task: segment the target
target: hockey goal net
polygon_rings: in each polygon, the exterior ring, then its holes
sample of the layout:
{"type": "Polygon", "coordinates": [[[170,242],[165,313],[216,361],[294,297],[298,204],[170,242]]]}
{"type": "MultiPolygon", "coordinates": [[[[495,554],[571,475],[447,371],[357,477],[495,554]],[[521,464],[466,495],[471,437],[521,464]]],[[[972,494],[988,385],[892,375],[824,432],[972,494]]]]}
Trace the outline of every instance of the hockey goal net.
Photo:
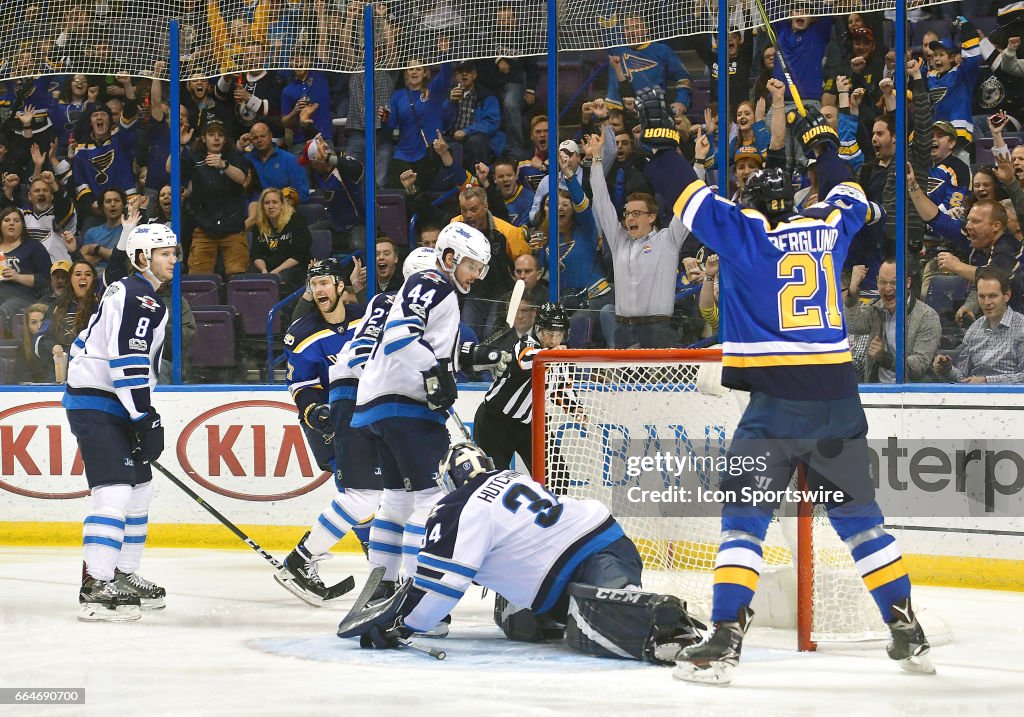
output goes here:
{"type": "MultiPolygon", "coordinates": [[[[724,458],[747,395],[720,387],[721,350],[555,350],[538,353],[533,363],[533,476],[558,495],[598,499],[607,505],[639,548],[645,564],[644,588],[677,595],[687,602],[689,610],[706,620],[710,612],[714,569],[721,529],[719,508],[678,495],[677,463],[655,462],[660,456],[724,458]],[[659,491],[668,498],[661,503],[639,502],[640,490],[659,491]]],[[[800,649],[814,649],[816,643],[887,638],[888,632],[845,547],[831,527],[821,507],[784,503],[771,525],[763,546],[764,564],[754,607],[757,625],[797,628],[800,649]]],[[[690,477],[712,492],[719,487],[720,472],[698,468],[690,477]]]]}

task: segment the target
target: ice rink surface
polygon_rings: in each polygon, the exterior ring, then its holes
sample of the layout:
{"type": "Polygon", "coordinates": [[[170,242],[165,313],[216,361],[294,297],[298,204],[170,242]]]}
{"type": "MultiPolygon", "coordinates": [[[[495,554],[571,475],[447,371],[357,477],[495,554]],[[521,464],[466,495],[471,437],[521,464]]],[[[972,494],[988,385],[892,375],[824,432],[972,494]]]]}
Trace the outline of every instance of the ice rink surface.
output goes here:
{"type": "Polygon", "coordinates": [[[412,651],[369,651],[335,637],[335,630],[368,570],[361,556],[345,554],[320,565],[327,584],[354,573],[358,588],[333,605],[318,609],[305,605],[273,582],[272,567],[248,551],[148,549],[139,573],[168,589],[167,607],[132,623],[81,623],[76,620],[81,554],[77,549],[0,548],[0,687],[87,689],[85,706],[0,706],[0,714],[205,715],[474,715],[650,715],[904,715],[1018,715],[1024,712],[1024,595],[1006,592],[919,587],[914,595],[952,625],[953,643],[932,649],[937,677],[906,674],[885,657],[883,645],[800,655],[792,632],[753,629],[744,646],[744,658],[729,689],[675,682],[669,668],[579,656],[558,645],[529,645],[506,642],[491,620],[492,599],[472,590],[455,611],[450,638],[428,642],[448,652],[443,663],[412,651]]]}

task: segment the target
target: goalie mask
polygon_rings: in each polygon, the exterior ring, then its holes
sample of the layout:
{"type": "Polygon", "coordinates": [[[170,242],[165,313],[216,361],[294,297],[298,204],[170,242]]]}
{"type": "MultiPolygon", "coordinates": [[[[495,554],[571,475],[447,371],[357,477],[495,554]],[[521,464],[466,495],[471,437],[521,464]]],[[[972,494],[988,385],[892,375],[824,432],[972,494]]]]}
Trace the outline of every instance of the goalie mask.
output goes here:
{"type": "Polygon", "coordinates": [[[403,263],[402,269],[404,278],[408,279],[412,274],[427,270],[436,268],[437,264],[437,253],[434,248],[428,247],[418,247],[408,255],[403,263]]]}
{"type": "Polygon", "coordinates": [[[455,270],[464,259],[474,260],[483,265],[478,278],[482,280],[487,276],[491,254],[490,244],[485,236],[481,232],[466,224],[459,222],[453,222],[443,228],[439,234],[435,248],[438,262],[451,279],[456,288],[461,293],[466,295],[469,291],[469,286],[463,287],[455,277],[455,270]],[[444,259],[449,251],[453,253],[452,267],[449,269],[444,259]]]}
{"type": "Polygon", "coordinates": [[[495,469],[492,459],[488,456],[478,447],[472,443],[462,442],[451,446],[439,467],[438,474],[438,484],[446,494],[453,492],[464,485],[476,476],[495,469]]]}
{"type": "Polygon", "coordinates": [[[772,219],[776,219],[793,212],[794,196],[792,184],[785,171],[780,168],[767,168],[758,170],[748,177],[741,192],[740,203],[744,206],[755,209],[772,219]]]}

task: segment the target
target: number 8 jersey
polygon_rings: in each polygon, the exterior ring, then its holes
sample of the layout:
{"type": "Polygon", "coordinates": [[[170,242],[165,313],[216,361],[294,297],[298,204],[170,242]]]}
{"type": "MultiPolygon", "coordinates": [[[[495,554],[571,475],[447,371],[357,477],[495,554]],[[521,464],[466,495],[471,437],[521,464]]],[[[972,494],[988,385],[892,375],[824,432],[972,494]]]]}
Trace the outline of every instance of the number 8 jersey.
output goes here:
{"type": "Polygon", "coordinates": [[[696,180],[684,189],[673,209],[695,236],[721,256],[720,335],[723,346],[723,385],[743,390],[761,391],[779,398],[795,400],[832,400],[857,395],[857,383],[844,322],[839,275],[854,236],[864,225],[878,220],[881,213],[877,205],[869,202],[858,184],[851,182],[838,183],[823,200],[771,228],[765,216],[753,208],[744,208],[712,193],[704,183],[696,180]]]}
{"type": "Polygon", "coordinates": [[[473,582],[491,589],[518,606],[529,607],[539,614],[552,609],[565,589],[574,571],[585,559],[622,537],[624,533],[605,506],[597,501],[555,497],[530,478],[514,471],[491,471],[479,475],[438,502],[426,522],[424,546],[418,554],[413,597],[420,600],[404,620],[412,630],[427,630],[449,613],[473,582]]]}
{"type": "Polygon", "coordinates": [[[98,410],[134,420],[145,414],[151,406],[151,393],[157,382],[168,314],[167,309],[148,281],[137,272],[110,285],[86,328],[80,333],[71,346],[66,393],[61,404],[68,409],[87,409],[98,410]]]}

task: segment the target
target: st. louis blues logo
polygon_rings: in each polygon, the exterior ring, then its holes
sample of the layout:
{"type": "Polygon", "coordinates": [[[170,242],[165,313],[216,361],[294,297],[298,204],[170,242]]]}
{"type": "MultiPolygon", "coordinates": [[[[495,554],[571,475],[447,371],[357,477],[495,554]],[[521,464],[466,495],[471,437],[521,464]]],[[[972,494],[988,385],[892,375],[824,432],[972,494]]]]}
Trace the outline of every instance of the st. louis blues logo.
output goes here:
{"type": "Polygon", "coordinates": [[[110,180],[107,171],[113,163],[115,158],[115,150],[112,148],[107,151],[97,155],[92,156],[89,161],[96,171],[96,183],[99,185],[104,185],[110,180]]]}

